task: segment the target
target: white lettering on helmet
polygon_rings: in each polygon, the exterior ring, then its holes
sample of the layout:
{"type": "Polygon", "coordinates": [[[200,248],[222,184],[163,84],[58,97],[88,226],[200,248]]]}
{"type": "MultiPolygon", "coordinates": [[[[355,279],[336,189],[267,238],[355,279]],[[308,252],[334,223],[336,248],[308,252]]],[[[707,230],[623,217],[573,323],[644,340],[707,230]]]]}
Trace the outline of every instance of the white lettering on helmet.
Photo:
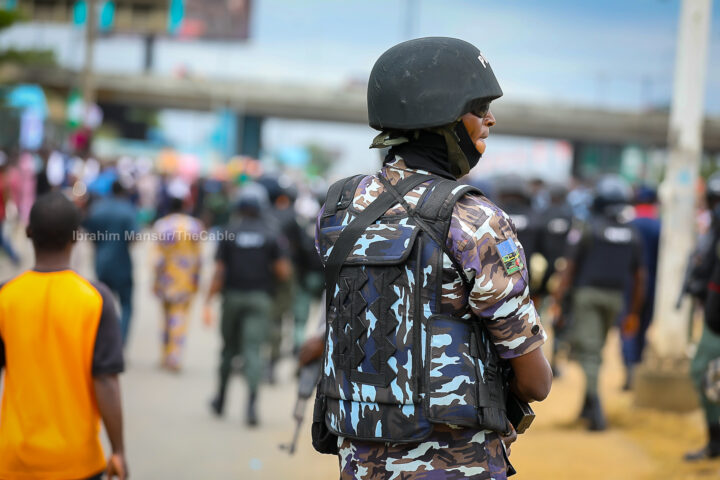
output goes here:
{"type": "Polygon", "coordinates": [[[480,53],[478,57],[478,59],[482,64],[484,68],[486,68],[488,63],[489,63],[482,53],[480,53]]]}

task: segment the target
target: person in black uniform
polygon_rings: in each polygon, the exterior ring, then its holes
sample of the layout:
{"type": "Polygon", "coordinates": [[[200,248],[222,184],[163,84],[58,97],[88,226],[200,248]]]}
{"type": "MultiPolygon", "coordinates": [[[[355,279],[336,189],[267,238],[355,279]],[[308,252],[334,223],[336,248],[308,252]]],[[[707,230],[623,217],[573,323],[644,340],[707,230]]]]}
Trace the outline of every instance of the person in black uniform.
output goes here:
{"type": "Polygon", "coordinates": [[[608,331],[624,308],[624,292],[629,285],[632,292],[631,300],[625,322],[637,322],[644,300],[645,268],[643,262],[642,243],[637,229],[623,218],[623,211],[632,201],[632,189],[620,176],[604,176],[596,185],[592,214],[588,223],[571,229],[568,235],[567,265],[554,299],[560,305],[571,287],[574,291],[572,299],[573,323],[570,335],[571,339],[572,357],[579,362],[586,376],[586,388],[584,404],[580,416],[588,421],[590,430],[600,431],[606,429],[606,422],[598,394],[598,379],[602,356],[602,351],[608,331]]]}
{"type": "Polygon", "coordinates": [[[691,364],[690,374],[699,396],[705,416],[708,434],[708,443],[699,450],[688,452],[685,456],[686,461],[693,461],[720,457],[720,404],[709,398],[706,392],[707,384],[706,380],[709,367],[720,357],[720,260],[719,256],[720,240],[720,171],[709,177],[706,186],[706,201],[711,213],[711,224],[709,232],[699,241],[700,245],[695,264],[690,272],[690,284],[695,286],[687,290],[705,304],[705,320],[701,338],[691,364]]]}
{"type": "MultiPolygon", "coordinates": [[[[560,260],[564,257],[566,250],[566,239],[572,225],[573,219],[572,210],[567,201],[567,190],[562,184],[551,184],[546,188],[550,202],[546,209],[542,212],[537,244],[538,251],[544,258],[547,265],[538,286],[536,293],[539,299],[544,299],[550,294],[549,287],[550,279],[557,273],[560,260]]],[[[563,317],[553,318],[553,347],[551,361],[554,376],[558,377],[560,373],[556,361],[557,353],[566,347],[568,330],[571,321],[569,308],[564,308],[563,317]]],[[[567,305],[570,298],[566,298],[567,305]]]]}
{"type": "MultiPolygon", "coordinates": [[[[287,242],[289,257],[293,267],[293,275],[279,284],[275,290],[271,318],[271,329],[269,334],[270,350],[270,360],[267,372],[267,381],[271,384],[275,383],[275,366],[281,355],[282,331],[283,318],[288,314],[296,314],[293,308],[298,288],[298,274],[304,261],[302,251],[303,232],[297,220],[294,205],[297,195],[297,189],[289,183],[289,179],[266,175],[257,180],[266,189],[270,203],[270,207],[266,213],[267,220],[272,223],[282,234],[287,242]]],[[[298,320],[294,318],[295,328],[304,328],[304,322],[301,318],[302,327],[297,326],[298,320]]]]}
{"type": "Polygon", "coordinates": [[[272,296],[276,282],[286,281],[291,276],[291,265],[285,255],[286,248],[282,235],[261,217],[261,211],[267,203],[264,190],[258,185],[251,184],[242,189],[237,200],[238,218],[229,225],[226,237],[219,243],[216,258],[216,266],[211,286],[206,299],[205,312],[205,324],[212,325],[211,299],[217,293],[222,292],[222,308],[221,331],[223,342],[219,372],[218,390],[211,404],[213,412],[219,416],[223,414],[227,386],[234,358],[239,355],[244,356],[244,373],[248,384],[249,396],[246,419],[249,426],[257,425],[256,399],[264,365],[260,350],[267,340],[272,309],[272,296]]]}

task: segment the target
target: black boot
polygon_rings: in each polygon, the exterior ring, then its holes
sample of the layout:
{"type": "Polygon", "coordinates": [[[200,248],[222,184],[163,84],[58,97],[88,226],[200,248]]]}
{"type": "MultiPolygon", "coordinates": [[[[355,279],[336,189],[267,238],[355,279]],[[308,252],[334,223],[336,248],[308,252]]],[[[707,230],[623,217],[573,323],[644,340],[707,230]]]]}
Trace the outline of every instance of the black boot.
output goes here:
{"type": "Polygon", "coordinates": [[[247,413],[246,422],[248,426],[258,426],[258,418],[257,414],[256,407],[257,392],[250,392],[248,400],[247,413]]]}
{"type": "Polygon", "coordinates": [[[590,420],[591,406],[591,395],[587,393],[586,392],[583,405],[580,413],[579,418],[586,420],[590,420]]]}
{"type": "Polygon", "coordinates": [[[596,394],[587,393],[586,395],[584,404],[579,417],[588,421],[588,428],[592,431],[604,431],[607,427],[606,421],[600,400],[598,395],[596,394]]]}
{"type": "Polygon", "coordinates": [[[599,397],[595,394],[593,401],[593,403],[591,411],[589,429],[592,431],[603,431],[607,428],[607,424],[599,397]]]}
{"type": "Polygon", "coordinates": [[[708,424],[708,430],[709,440],[706,446],[699,450],[686,453],[684,457],[685,461],[696,461],[716,458],[720,457],[720,423],[716,423],[714,424],[708,424]]]}
{"type": "Polygon", "coordinates": [[[218,417],[223,416],[226,391],[227,381],[221,381],[218,390],[217,394],[213,398],[210,403],[211,411],[218,417]]]}
{"type": "Polygon", "coordinates": [[[631,391],[633,386],[634,372],[634,366],[627,366],[626,369],[626,375],[625,382],[623,385],[622,390],[625,391],[631,391]]]}

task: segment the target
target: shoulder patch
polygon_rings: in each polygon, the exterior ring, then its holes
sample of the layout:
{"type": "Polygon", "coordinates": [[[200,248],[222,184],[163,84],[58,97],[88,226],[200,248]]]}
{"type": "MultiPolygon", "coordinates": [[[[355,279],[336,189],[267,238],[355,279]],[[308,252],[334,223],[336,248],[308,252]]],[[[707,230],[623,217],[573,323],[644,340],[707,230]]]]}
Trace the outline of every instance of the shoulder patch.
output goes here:
{"type": "Polygon", "coordinates": [[[519,250],[514,240],[510,238],[496,245],[499,254],[502,260],[505,269],[508,275],[513,274],[521,270],[523,266],[519,250]]]}

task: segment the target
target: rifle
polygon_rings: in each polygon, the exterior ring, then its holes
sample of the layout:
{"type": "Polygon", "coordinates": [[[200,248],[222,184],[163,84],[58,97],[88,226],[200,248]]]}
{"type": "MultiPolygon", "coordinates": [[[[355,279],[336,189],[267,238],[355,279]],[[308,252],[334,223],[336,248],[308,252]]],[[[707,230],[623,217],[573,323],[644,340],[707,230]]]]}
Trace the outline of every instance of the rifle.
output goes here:
{"type": "Polygon", "coordinates": [[[296,426],[291,443],[285,444],[281,444],[279,448],[288,452],[290,455],[294,454],[304,418],[307,403],[310,397],[314,394],[316,386],[320,377],[322,362],[320,358],[300,368],[299,372],[298,391],[298,395],[295,407],[293,413],[293,417],[296,421],[296,426]]]}

